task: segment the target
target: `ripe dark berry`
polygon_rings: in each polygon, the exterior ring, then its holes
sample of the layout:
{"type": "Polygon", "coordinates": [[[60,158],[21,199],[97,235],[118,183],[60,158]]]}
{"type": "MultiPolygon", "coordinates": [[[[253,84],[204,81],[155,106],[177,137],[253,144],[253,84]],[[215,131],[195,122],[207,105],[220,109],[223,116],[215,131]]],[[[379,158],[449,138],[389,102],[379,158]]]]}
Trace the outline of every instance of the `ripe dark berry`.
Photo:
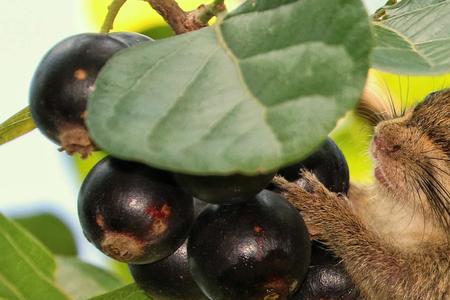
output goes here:
{"type": "Polygon", "coordinates": [[[251,299],[286,299],[288,295],[294,293],[300,285],[306,273],[310,258],[310,245],[309,236],[305,225],[297,211],[291,204],[278,194],[268,191],[262,191],[254,200],[235,205],[211,206],[207,207],[195,221],[188,242],[188,254],[191,273],[198,285],[209,298],[217,300],[238,299],[242,300],[251,299]]]}
{"type": "Polygon", "coordinates": [[[115,53],[134,44],[141,39],[141,35],[132,42],[128,35],[124,38],[123,34],[114,36],[92,33],[84,33],[67,38],[50,49],[40,63],[33,77],[30,92],[30,108],[33,119],[41,132],[54,142],[58,144],[70,154],[77,152],[86,157],[95,147],[88,134],[85,124],[87,99],[95,87],[94,83],[102,67],[115,53]],[[130,40],[128,44],[124,41],[130,40]]]}
{"type": "Polygon", "coordinates": [[[193,279],[189,270],[187,254],[187,242],[185,242],[178,250],[168,257],[154,263],[141,265],[134,265],[130,264],[129,267],[131,273],[138,286],[151,296],[154,300],[209,300],[202,292],[193,279]]]}
{"type": "Polygon", "coordinates": [[[78,200],[78,212],[81,225],[86,238],[105,254],[119,261],[137,264],[154,262],[170,255],[184,242],[193,221],[193,201],[191,197],[183,192],[174,182],[170,173],[152,168],[141,164],[118,160],[107,156],[91,170],[82,185],[78,200]]]}
{"type": "Polygon", "coordinates": [[[252,199],[271,182],[275,173],[252,176],[237,175],[221,176],[200,176],[181,174],[175,174],[175,178],[180,185],[188,192],[195,197],[206,202],[216,204],[234,204],[252,199]]]}
{"type": "Polygon", "coordinates": [[[153,41],[154,40],[145,35],[139,33],[131,32],[113,32],[108,34],[108,36],[120,41],[124,43],[129,47],[135,46],[149,41],[153,41]]]}
{"type": "MultiPolygon", "coordinates": [[[[347,194],[349,187],[349,169],[345,157],[334,141],[328,138],[320,148],[303,161],[281,169],[277,172],[287,180],[291,182],[295,181],[299,179],[299,171],[302,169],[306,169],[314,173],[317,177],[329,190],[333,192],[347,194]]],[[[276,190],[272,185],[269,189],[276,190]]]]}
{"type": "MultiPolygon", "coordinates": [[[[137,285],[147,293],[155,300],[209,300],[202,292],[193,279],[189,270],[187,252],[187,240],[178,250],[171,255],[161,260],[150,264],[138,265],[129,264],[130,271],[137,285]]],[[[194,214],[197,215],[206,207],[204,202],[194,199],[194,214]]]]}
{"type": "Polygon", "coordinates": [[[350,277],[343,267],[338,258],[334,256],[332,252],[327,249],[322,245],[315,241],[312,244],[311,263],[306,277],[302,284],[301,288],[296,294],[289,298],[291,300],[305,300],[328,299],[351,300],[360,299],[360,295],[350,277]]]}

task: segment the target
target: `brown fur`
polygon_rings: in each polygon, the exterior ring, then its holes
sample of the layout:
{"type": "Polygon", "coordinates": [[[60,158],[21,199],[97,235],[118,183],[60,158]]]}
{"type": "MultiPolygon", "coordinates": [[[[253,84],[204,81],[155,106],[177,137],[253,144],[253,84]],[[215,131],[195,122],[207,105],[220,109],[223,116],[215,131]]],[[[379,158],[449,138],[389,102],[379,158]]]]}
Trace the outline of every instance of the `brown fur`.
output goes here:
{"type": "Polygon", "coordinates": [[[376,127],[372,150],[376,163],[375,176],[377,180],[373,186],[361,187],[352,186],[348,197],[328,191],[311,173],[305,172],[303,184],[291,183],[279,177],[274,180],[283,190],[284,196],[300,211],[309,227],[313,228],[332,250],[341,258],[346,269],[366,299],[450,299],[450,90],[445,90],[429,95],[422,104],[400,117],[381,122],[376,127]]]}

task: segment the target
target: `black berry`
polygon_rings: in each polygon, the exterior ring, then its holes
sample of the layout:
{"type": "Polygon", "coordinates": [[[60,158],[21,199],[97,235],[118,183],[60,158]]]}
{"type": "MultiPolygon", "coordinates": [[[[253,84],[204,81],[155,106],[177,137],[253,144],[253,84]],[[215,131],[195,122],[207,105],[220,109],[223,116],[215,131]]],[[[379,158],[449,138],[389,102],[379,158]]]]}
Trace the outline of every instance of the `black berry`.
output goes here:
{"type": "Polygon", "coordinates": [[[302,284],[301,288],[296,294],[289,298],[291,300],[312,300],[321,299],[352,300],[361,299],[360,294],[346,271],[340,262],[339,258],[333,255],[333,253],[315,240],[312,244],[311,263],[306,277],[302,284]]]}
{"type": "MultiPolygon", "coordinates": [[[[187,252],[187,240],[178,250],[171,255],[161,260],[150,264],[138,265],[129,264],[130,271],[137,285],[151,296],[154,300],[209,300],[201,291],[192,277],[189,270],[187,252]]],[[[194,198],[194,213],[197,217],[208,204],[194,198]]]]}
{"type": "Polygon", "coordinates": [[[89,33],[84,33],[67,38],[50,49],[40,63],[33,77],[30,92],[30,108],[34,121],[41,132],[54,142],[60,145],[70,154],[77,152],[86,157],[95,147],[89,136],[85,125],[86,109],[88,97],[95,87],[95,81],[104,64],[118,51],[135,44],[143,39],[140,34],[138,39],[131,39],[132,34],[126,34],[122,33],[111,36],[103,34],[89,33]]]}
{"type": "MultiPolygon", "coordinates": [[[[328,138],[318,150],[317,150],[306,159],[290,166],[283,168],[278,171],[278,175],[282,176],[287,180],[291,182],[301,179],[299,173],[302,168],[310,171],[315,174],[320,181],[331,191],[333,192],[346,194],[349,189],[349,169],[345,157],[334,141],[328,138]]],[[[272,185],[269,189],[274,190],[276,189],[272,185]]]]}
{"type": "Polygon", "coordinates": [[[145,35],[139,33],[131,32],[113,32],[108,34],[108,36],[120,41],[124,43],[129,47],[135,46],[146,42],[152,41],[154,40],[145,35]]]}
{"type": "Polygon", "coordinates": [[[154,262],[170,255],[184,242],[193,221],[193,201],[191,197],[183,192],[174,182],[170,173],[152,168],[141,164],[129,162],[107,157],[96,165],[87,176],[81,188],[78,200],[78,212],[83,231],[88,240],[107,255],[119,261],[137,264],[154,262]]]}
{"type": "Polygon", "coordinates": [[[185,242],[178,250],[168,257],[151,264],[137,265],[129,265],[130,272],[138,286],[151,296],[154,300],[209,300],[201,291],[192,277],[189,270],[187,254],[187,242],[185,242]]]}
{"type": "Polygon", "coordinates": [[[180,185],[188,192],[195,197],[206,202],[216,204],[234,204],[252,199],[271,182],[275,173],[252,176],[237,175],[221,176],[201,176],[181,174],[176,174],[175,178],[180,185]]]}
{"type": "Polygon", "coordinates": [[[278,194],[268,191],[263,191],[253,200],[236,205],[210,206],[203,211],[194,223],[188,242],[188,251],[189,263],[192,275],[202,290],[209,298],[217,300],[232,299],[286,299],[288,295],[294,293],[300,285],[306,273],[310,258],[310,244],[309,237],[306,227],[297,210],[278,194]]]}

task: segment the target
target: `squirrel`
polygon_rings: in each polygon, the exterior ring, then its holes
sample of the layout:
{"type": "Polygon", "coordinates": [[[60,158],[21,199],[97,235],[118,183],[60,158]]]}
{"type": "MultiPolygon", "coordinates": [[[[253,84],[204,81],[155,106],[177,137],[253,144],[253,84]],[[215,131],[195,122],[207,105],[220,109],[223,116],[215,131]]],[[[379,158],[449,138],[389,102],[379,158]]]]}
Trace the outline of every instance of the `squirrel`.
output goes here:
{"type": "MultiPolygon", "coordinates": [[[[434,299],[450,299],[450,88],[429,94],[424,101],[401,115],[385,120],[387,114],[372,115],[371,120],[376,122],[370,150],[375,161],[374,176],[376,180],[371,186],[357,186],[352,184],[347,196],[330,192],[312,173],[302,170],[302,180],[290,183],[281,177],[276,177],[275,182],[281,189],[284,196],[299,210],[310,230],[330,248],[336,255],[340,257],[345,268],[360,291],[364,299],[434,299]]],[[[372,108],[362,105],[362,109],[367,113],[372,108]]]]}

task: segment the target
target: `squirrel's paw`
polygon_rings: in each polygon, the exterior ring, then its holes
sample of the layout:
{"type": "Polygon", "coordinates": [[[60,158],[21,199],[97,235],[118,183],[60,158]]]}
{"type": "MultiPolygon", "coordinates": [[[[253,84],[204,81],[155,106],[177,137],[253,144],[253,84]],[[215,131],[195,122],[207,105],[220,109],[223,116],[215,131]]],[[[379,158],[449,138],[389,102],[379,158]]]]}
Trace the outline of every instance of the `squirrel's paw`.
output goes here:
{"type": "Polygon", "coordinates": [[[322,231],[324,230],[323,225],[331,218],[335,218],[337,212],[346,202],[342,200],[340,195],[329,191],[317,178],[315,175],[308,171],[301,171],[301,179],[295,182],[289,182],[282,177],[279,176],[275,177],[274,182],[281,190],[284,197],[293,205],[297,208],[303,217],[307,226],[311,236],[315,238],[320,236],[322,231]]]}

